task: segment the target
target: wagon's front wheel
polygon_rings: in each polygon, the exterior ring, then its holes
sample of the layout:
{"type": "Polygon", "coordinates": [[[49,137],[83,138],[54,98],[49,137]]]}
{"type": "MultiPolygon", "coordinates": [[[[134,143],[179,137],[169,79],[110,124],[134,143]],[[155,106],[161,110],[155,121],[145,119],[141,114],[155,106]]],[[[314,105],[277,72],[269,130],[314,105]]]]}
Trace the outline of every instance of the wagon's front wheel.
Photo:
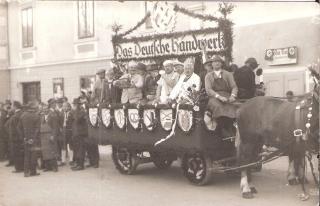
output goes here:
{"type": "Polygon", "coordinates": [[[208,184],[211,180],[212,175],[211,166],[212,168],[212,163],[211,158],[201,153],[195,153],[191,154],[185,154],[182,161],[182,167],[184,174],[189,181],[193,184],[199,186],[208,184]]]}
{"type": "Polygon", "coordinates": [[[134,173],[137,167],[138,163],[136,156],[136,153],[133,152],[128,149],[129,148],[117,146],[112,146],[112,157],[114,164],[116,168],[120,173],[130,175],[134,173]]]}

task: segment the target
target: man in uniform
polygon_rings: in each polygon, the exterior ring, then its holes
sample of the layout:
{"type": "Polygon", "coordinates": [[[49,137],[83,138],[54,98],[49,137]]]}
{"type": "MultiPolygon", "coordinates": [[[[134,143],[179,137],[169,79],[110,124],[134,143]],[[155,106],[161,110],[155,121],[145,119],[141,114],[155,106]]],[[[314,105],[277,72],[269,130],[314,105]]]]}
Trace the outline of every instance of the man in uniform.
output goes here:
{"type": "Polygon", "coordinates": [[[13,104],[14,115],[11,118],[9,129],[10,136],[12,147],[13,157],[13,161],[15,169],[16,170],[12,172],[23,172],[24,168],[24,153],[23,134],[19,131],[18,126],[20,119],[23,112],[21,103],[17,101],[14,101],[13,104]]]}
{"type": "Polygon", "coordinates": [[[246,60],[244,66],[234,71],[234,79],[237,85],[239,91],[238,92],[238,98],[242,99],[246,99],[253,98],[255,95],[256,84],[255,81],[255,73],[252,71],[257,68],[259,64],[257,63],[256,59],[251,57],[246,60]]]}
{"type": "Polygon", "coordinates": [[[32,101],[34,102],[30,102],[27,106],[27,109],[21,116],[20,120],[18,124],[18,127],[22,136],[24,140],[24,149],[25,153],[24,164],[24,176],[27,177],[39,175],[36,170],[37,162],[37,155],[38,157],[37,148],[39,147],[40,141],[40,116],[38,113],[38,104],[36,101],[32,101]]]}
{"type": "Polygon", "coordinates": [[[88,129],[86,117],[86,112],[82,106],[81,106],[79,98],[77,98],[73,100],[73,117],[72,132],[73,134],[74,152],[76,162],[76,166],[72,167],[72,170],[76,171],[79,170],[83,170],[84,168],[85,152],[85,139],[87,138],[88,134],[88,129]]]}

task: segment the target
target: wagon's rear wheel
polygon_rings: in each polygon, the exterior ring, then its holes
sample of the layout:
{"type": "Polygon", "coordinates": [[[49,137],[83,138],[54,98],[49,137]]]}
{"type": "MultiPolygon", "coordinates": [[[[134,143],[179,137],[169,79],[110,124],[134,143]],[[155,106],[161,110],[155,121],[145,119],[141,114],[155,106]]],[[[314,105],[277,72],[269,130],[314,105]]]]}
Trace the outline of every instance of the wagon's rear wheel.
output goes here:
{"type": "Polygon", "coordinates": [[[185,154],[182,161],[182,167],[184,174],[189,181],[193,184],[199,186],[208,184],[211,180],[212,174],[211,167],[212,169],[212,163],[211,158],[203,154],[199,153],[194,153],[192,154],[185,154]]]}
{"type": "Polygon", "coordinates": [[[177,157],[173,155],[169,155],[157,152],[150,152],[151,159],[155,166],[160,169],[166,169],[170,167],[173,162],[173,161],[177,159],[177,157]]]}
{"type": "Polygon", "coordinates": [[[138,163],[136,156],[136,153],[133,152],[128,149],[129,148],[117,146],[112,146],[112,157],[114,164],[116,168],[120,173],[130,175],[134,173],[137,167],[138,163]]]}

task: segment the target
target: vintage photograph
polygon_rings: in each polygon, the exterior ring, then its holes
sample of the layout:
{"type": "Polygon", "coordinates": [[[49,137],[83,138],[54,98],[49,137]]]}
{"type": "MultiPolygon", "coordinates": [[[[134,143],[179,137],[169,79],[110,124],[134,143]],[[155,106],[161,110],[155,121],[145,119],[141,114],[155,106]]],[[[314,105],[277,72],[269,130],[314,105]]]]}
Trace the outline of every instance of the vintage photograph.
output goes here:
{"type": "Polygon", "coordinates": [[[208,206],[319,206],[319,152],[320,134],[319,130],[320,58],[320,7],[317,1],[148,1],[60,0],[0,0],[0,206],[208,206]]]}

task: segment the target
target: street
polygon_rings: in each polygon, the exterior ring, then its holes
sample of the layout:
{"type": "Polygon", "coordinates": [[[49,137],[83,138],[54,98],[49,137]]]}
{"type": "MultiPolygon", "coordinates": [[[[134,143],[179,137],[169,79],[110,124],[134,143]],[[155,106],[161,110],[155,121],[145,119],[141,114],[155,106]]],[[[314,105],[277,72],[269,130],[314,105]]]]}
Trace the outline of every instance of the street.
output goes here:
{"type": "Polygon", "coordinates": [[[301,193],[302,191],[300,186],[287,186],[286,177],[287,161],[287,157],[283,157],[268,164],[264,165],[262,172],[253,174],[253,180],[258,191],[254,199],[247,200],[241,198],[239,186],[239,177],[234,177],[220,174],[214,176],[214,179],[210,185],[200,187],[191,185],[184,177],[179,166],[179,162],[175,162],[171,168],[167,170],[161,170],[157,169],[151,164],[139,165],[136,175],[129,176],[120,174],[114,167],[111,157],[111,151],[110,146],[101,146],[100,151],[101,157],[99,169],[88,168],[82,171],[72,171],[69,166],[60,167],[58,173],[50,172],[41,172],[41,175],[36,177],[24,178],[22,173],[15,174],[10,172],[14,169],[5,167],[6,162],[0,162],[0,206],[70,206],[74,205],[81,206],[121,206],[128,205],[132,206],[157,205],[166,206],[164,205],[198,206],[213,205],[218,206],[222,205],[235,206],[258,206],[282,205],[291,206],[316,206],[319,197],[316,193],[315,186],[308,166],[308,178],[310,182],[306,187],[310,195],[310,199],[304,202],[300,201],[297,195],[301,193]]]}

